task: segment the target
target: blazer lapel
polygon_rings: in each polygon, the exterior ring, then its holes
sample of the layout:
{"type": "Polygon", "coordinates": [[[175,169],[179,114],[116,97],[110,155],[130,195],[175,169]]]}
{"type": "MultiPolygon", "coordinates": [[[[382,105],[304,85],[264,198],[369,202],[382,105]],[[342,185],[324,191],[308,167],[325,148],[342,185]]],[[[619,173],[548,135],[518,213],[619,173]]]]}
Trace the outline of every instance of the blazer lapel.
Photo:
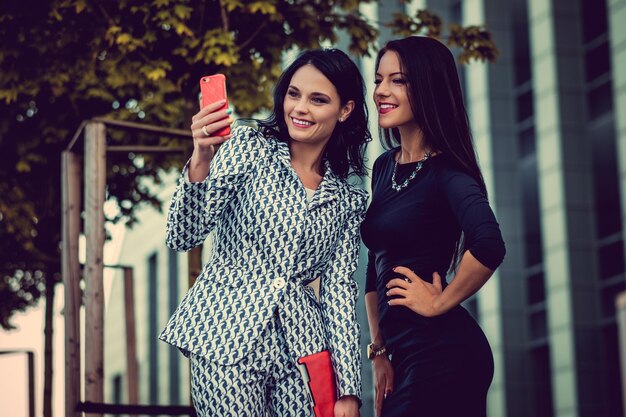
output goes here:
{"type": "MultiPolygon", "coordinates": [[[[309,208],[311,210],[339,198],[343,187],[343,183],[339,178],[332,170],[329,163],[325,162],[325,173],[323,178],[310,203],[309,208]]],[[[291,163],[289,148],[287,143],[275,139],[274,141],[276,148],[276,156],[289,170],[293,170],[291,163]]]]}
{"type": "Polygon", "coordinates": [[[277,140],[275,137],[273,141],[276,147],[276,155],[278,159],[290,169],[291,169],[291,161],[288,143],[277,140]]]}
{"type": "Polygon", "coordinates": [[[315,193],[309,207],[312,210],[336,199],[340,198],[340,194],[343,188],[343,183],[332,170],[329,163],[325,163],[325,173],[321,183],[315,193]]]}

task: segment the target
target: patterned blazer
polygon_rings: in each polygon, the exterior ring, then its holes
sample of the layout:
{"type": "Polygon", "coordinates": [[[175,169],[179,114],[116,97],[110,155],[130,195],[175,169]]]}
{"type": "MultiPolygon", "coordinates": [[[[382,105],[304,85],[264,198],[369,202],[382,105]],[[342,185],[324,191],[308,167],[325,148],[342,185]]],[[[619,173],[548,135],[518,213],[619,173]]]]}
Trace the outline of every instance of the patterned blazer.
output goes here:
{"type": "Polygon", "coordinates": [[[223,364],[232,364],[253,353],[260,334],[277,310],[293,359],[329,348],[337,377],[338,395],[361,395],[359,327],[354,313],[359,288],[351,276],[356,271],[360,243],[359,226],[365,214],[367,194],[336,176],[328,166],[322,181],[309,204],[302,182],[291,167],[288,144],[266,136],[251,127],[234,128],[232,138],[220,147],[211,164],[210,173],[204,182],[191,184],[183,173],[174,195],[168,216],[167,244],[171,249],[187,251],[203,243],[210,232],[214,232],[209,258],[195,284],[186,295],[159,337],[187,353],[192,352],[223,364]],[[321,277],[319,302],[307,283],[321,277]]]}

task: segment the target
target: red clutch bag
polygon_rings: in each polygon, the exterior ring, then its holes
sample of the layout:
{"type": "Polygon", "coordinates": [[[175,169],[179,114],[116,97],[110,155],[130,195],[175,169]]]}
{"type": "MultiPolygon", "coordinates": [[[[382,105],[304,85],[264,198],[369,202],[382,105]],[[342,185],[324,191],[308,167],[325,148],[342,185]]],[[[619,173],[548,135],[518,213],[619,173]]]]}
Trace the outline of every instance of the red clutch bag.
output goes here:
{"type": "Polygon", "coordinates": [[[314,407],[315,417],[334,417],[334,408],[336,401],[336,387],[335,374],[333,368],[329,351],[326,350],[321,352],[303,357],[298,360],[299,365],[312,399],[314,407]]]}

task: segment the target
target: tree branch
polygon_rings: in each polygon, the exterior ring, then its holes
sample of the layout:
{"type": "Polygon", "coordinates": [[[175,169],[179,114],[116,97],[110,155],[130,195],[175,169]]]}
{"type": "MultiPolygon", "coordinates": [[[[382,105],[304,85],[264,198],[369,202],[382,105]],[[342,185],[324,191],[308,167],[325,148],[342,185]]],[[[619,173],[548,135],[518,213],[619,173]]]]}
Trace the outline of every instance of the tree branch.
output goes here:
{"type": "Polygon", "coordinates": [[[100,10],[104,16],[111,26],[115,26],[117,24],[116,23],[113,18],[109,15],[105,8],[99,2],[95,2],[97,6],[100,10]]]}
{"type": "Polygon", "coordinates": [[[221,14],[222,26],[222,27],[225,33],[229,31],[229,25],[227,13],[224,7],[223,2],[222,0],[219,0],[219,5],[221,14]]]}

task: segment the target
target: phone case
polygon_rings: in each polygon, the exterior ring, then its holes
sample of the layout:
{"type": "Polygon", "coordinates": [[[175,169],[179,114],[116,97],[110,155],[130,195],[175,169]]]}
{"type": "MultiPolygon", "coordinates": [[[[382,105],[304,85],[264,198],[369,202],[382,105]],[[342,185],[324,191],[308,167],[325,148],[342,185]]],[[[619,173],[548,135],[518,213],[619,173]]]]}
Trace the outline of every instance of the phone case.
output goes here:
{"type": "MultiPolygon", "coordinates": [[[[226,77],[222,74],[213,74],[215,75],[205,76],[200,79],[201,104],[202,108],[223,99],[227,100],[226,85],[226,77]]],[[[212,136],[225,136],[230,134],[231,132],[230,126],[229,126],[218,131],[212,133],[212,136]]],[[[226,110],[228,107],[228,101],[226,101],[224,105],[218,110],[226,110]]]]}

